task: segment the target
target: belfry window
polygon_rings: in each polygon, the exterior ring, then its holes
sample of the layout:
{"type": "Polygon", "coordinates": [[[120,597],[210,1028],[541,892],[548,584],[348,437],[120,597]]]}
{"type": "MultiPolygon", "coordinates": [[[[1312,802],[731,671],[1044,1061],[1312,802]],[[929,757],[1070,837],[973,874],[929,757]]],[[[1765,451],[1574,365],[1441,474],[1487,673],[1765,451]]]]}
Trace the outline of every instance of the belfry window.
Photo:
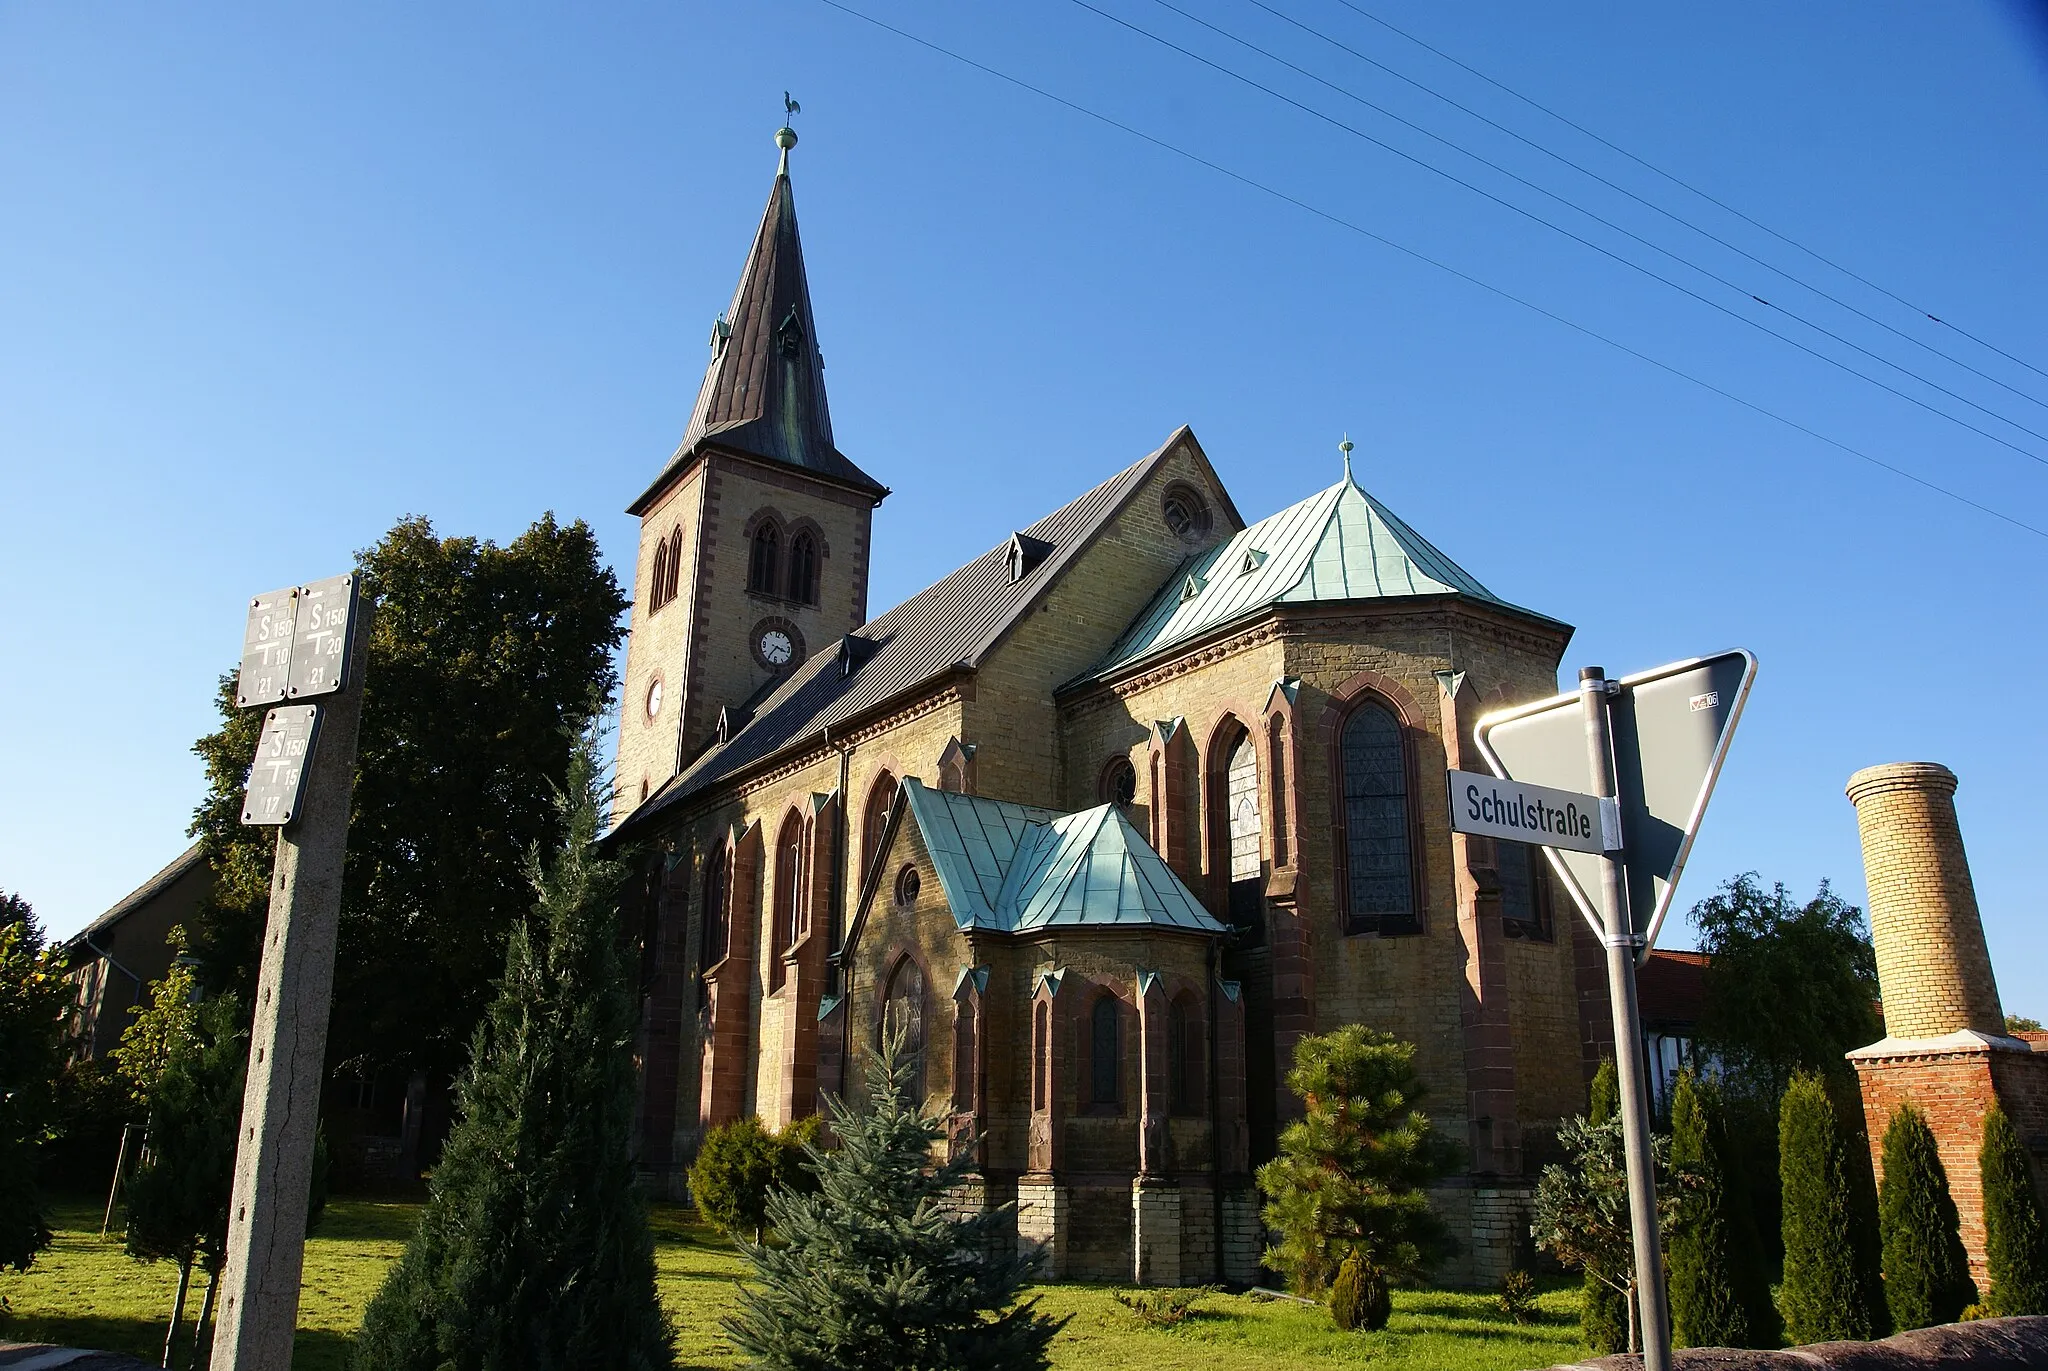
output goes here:
{"type": "Polygon", "coordinates": [[[788,568],[788,598],[806,604],[816,604],[818,600],[818,559],[816,538],[808,531],[800,531],[792,538],[789,549],[788,568]]]}
{"type": "Polygon", "coordinates": [[[774,522],[763,522],[753,535],[750,554],[749,590],[775,595],[779,591],[778,576],[780,565],[780,533],[774,522]]]}
{"type": "Polygon", "coordinates": [[[1346,932],[1410,933],[1419,931],[1413,852],[1406,747],[1400,722],[1387,707],[1368,699],[1357,706],[1345,722],[1339,746],[1342,783],[1346,932]]]}

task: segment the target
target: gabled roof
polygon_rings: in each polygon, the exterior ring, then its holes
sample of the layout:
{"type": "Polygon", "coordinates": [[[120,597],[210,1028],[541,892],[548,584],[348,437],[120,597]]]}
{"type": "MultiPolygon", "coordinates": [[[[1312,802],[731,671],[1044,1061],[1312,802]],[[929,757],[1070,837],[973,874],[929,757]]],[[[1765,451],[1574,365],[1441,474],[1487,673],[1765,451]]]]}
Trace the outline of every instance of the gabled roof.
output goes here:
{"type": "Polygon", "coordinates": [[[926,788],[912,777],[902,784],[908,816],[919,827],[958,927],[1015,933],[1050,927],[1161,927],[1213,933],[1225,931],[1115,807],[1107,804],[1071,814],[926,788]]]}
{"type": "Polygon", "coordinates": [[[820,731],[959,669],[974,669],[1088,545],[1152,471],[1183,443],[1193,446],[1193,436],[1184,425],[1153,453],[1020,532],[1051,547],[1048,554],[1020,578],[1011,578],[1011,538],[849,635],[857,646],[854,671],[842,676],[839,652],[823,643],[786,679],[755,704],[744,727],[694,760],[621,823],[619,833],[636,829],[659,812],[784,749],[816,738],[820,731]]]}
{"type": "Polygon", "coordinates": [[[206,864],[201,844],[195,843],[180,855],[64,943],[66,949],[82,946],[110,930],[128,916],[168,890],[186,876],[206,864]]]}
{"type": "Polygon", "coordinates": [[[786,170],[778,174],[731,304],[713,325],[710,339],[711,357],[683,440],[657,480],[627,511],[638,514],[671,477],[708,444],[801,469],[881,499],[888,491],[836,449],[789,177],[786,170]]]}
{"type": "Polygon", "coordinates": [[[1191,560],[1158,594],[1101,662],[1079,679],[1085,681],[1273,605],[1452,594],[1508,609],[1525,616],[1555,622],[1502,600],[1348,478],[1245,528],[1227,541],[1191,560]]]}

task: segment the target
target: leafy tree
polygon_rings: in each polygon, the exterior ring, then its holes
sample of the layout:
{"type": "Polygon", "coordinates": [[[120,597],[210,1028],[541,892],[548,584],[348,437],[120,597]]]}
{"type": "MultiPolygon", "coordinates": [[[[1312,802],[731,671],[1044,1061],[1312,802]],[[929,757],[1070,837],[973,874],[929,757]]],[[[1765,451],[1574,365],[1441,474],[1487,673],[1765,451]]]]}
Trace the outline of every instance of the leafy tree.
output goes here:
{"type": "MultiPolygon", "coordinates": [[[[1600,1354],[1620,1353],[1635,1345],[1628,1295],[1628,1281],[1632,1266],[1632,1253],[1623,1253],[1619,1265],[1588,1262],[1582,1274],[1581,1311],[1581,1334],[1588,1347],[1600,1354]]],[[[1588,1121],[1595,1125],[1607,1124],[1618,1117],[1619,1088],[1615,1062],[1610,1058],[1601,1060],[1589,1088],[1588,1121]]]]}
{"type": "Polygon", "coordinates": [[[143,1108],[111,1056],[70,1060],[61,1068],[54,1084],[54,1111],[52,1132],[42,1147],[41,1174],[48,1183],[60,1190],[106,1192],[116,1162],[123,1129],[128,1124],[144,1122],[143,1108]]]}
{"type": "Polygon", "coordinates": [[[2042,1024],[2038,1019],[2008,1013],[2005,1017],[2005,1026],[2008,1034],[2015,1034],[2021,1032],[2042,1032],[2042,1024]]]}
{"type": "Polygon", "coordinates": [[[1734,877],[1691,911],[1709,960],[1698,1040],[1721,1061],[1735,1085],[1768,1100],[1780,1099],[1794,1074],[1803,1070],[1846,1080],[1845,1053],[1880,1038],[1883,1030],[1874,1006],[1878,991],[1874,955],[1861,911],[1833,894],[1824,881],[1812,901],[1797,905],[1780,882],[1766,892],[1753,872],[1734,877]]]}
{"type": "Polygon", "coordinates": [[[53,1085],[62,1062],[65,1009],[69,998],[55,952],[46,947],[43,932],[29,903],[16,894],[0,893],[0,1266],[25,1270],[50,1239],[38,1177],[39,1149],[52,1127],[54,1111],[53,1085]]]}
{"type": "MultiPolygon", "coordinates": [[[[1583,1117],[1564,1121],[1558,1139],[1569,1161],[1545,1167],[1536,1191],[1532,1234],[1538,1247],[1616,1292],[1624,1302],[1619,1333],[1604,1325],[1583,1324],[1589,1344],[1603,1351],[1593,1338],[1626,1338],[1629,1352],[1636,1350],[1639,1320],[1623,1121],[1617,1115],[1597,1124],[1583,1117]]],[[[1651,1138],[1651,1155],[1657,1190],[1658,1226],[1662,1241],[1669,1242],[1692,1184],[1692,1173],[1673,1168],[1670,1137],[1658,1135],[1651,1138]]]]}
{"type": "Polygon", "coordinates": [[[1452,1246],[1446,1228],[1429,1206],[1425,1187],[1458,1164],[1457,1148],[1434,1132],[1428,1118],[1416,1107],[1424,1091],[1414,1064],[1414,1045],[1354,1023],[1325,1034],[1306,1036],[1297,1043],[1287,1086],[1304,1100],[1305,1114],[1280,1134],[1277,1156],[1257,1169],[1257,1184],[1267,1198],[1263,1219],[1281,1238],[1265,1255],[1267,1265],[1287,1273],[1303,1294],[1321,1290],[1349,1251],[1356,1249],[1388,1280],[1420,1280],[1452,1246]]]}
{"type": "Polygon", "coordinates": [[[1879,1275],[1879,1246],[1874,1198],[1869,1179],[1868,1149],[1858,1132],[1844,1126],[1826,1083],[1818,1076],[1803,1073],[1794,1077],[1783,1098],[1780,1114],[1780,1174],[1783,1210],[1784,1271],[1778,1299],[1789,1339],[1795,1344],[1835,1340],[1865,1340],[1884,1335],[1887,1316],[1879,1275]]]}
{"type": "Polygon", "coordinates": [[[1986,1301],[1995,1316],[2048,1314],[2048,1237],[2033,1184],[2028,1155],[2017,1130],[2001,1106],[1994,1102],[1985,1118],[1979,1156],[1986,1234],[1986,1255],[1990,1287],[1986,1301]]]}
{"type": "Polygon", "coordinates": [[[229,993],[200,1006],[190,1030],[164,1045],[164,1055],[152,1074],[147,1152],[124,1189],[128,1218],[125,1250],[138,1260],[174,1260],[180,1271],[164,1353],[168,1366],[196,1263],[217,1277],[224,1253],[247,1057],[247,1039],[236,998],[229,993]]]}
{"type": "Polygon", "coordinates": [[[565,837],[546,870],[536,853],[528,869],[538,900],[531,918],[511,932],[500,989],[474,1039],[472,1061],[459,1086],[460,1116],[442,1155],[418,1229],[368,1308],[354,1349],[358,1365],[384,1371],[485,1371],[600,1366],[630,1371],[671,1365],[670,1331],[656,1295],[652,1235],[635,1181],[632,1139],[636,1092],[633,1042],[639,1018],[634,973],[623,952],[619,914],[625,867],[598,857],[593,848],[606,798],[588,735],[576,749],[559,822],[565,837]]]}
{"type": "Polygon", "coordinates": [[[173,927],[166,940],[177,954],[163,977],[148,984],[148,1003],[131,1006],[127,1011],[132,1017],[112,1054],[120,1073],[140,1100],[149,1100],[175,1052],[193,1039],[200,1025],[200,994],[192,964],[184,954],[187,944],[183,927],[173,927]]]}
{"type": "Polygon", "coordinates": [[[1667,1252],[1674,1339],[1679,1346],[1761,1347],[1777,1345],[1777,1326],[1764,1259],[1739,1169],[1731,1165],[1725,1105],[1716,1086],[1688,1071],[1681,1074],[1672,1094],[1672,1162],[1692,1173],[1693,1186],[1685,1196],[1667,1252]]]}
{"type": "MultiPolygon", "coordinates": [[[[552,797],[567,783],[575,729],[584,718],[601,716],[617,682],[613,661],[625,599],[585,523],[560,524],[549,514],[505,546],[472,538],[441,538],[425,518],[404,518],[356,563],[379,600],[371,639],[344,886],[328,1058],[362,1072],[386,1067],[452,1078],[504,964],[507,935],[532,902],[525,867],[530,850],[556,848],[565,829],[552,797]]],[[[252,991],[267,906],[272,844],[268,834],[239,824],[240,800],[264,711],[236,708],[231,675],[220,688],[221,727],[194,746],[206,763],[210,789],[192,824],[216,875],[215,890],[192,932],[208,985],[252,991]]]]}
{"type": "Polygon", "coordinates": [[[896,1034],[878,1052],[869,1052],[867,1099],[857,1104],[832,1101],[833,1150],[807,1145],[805,1155],[819,1187],[811,1194],[778,1187],[767,1199],[767,1220],[783,1245],[739,1244],[754,1272],[754,1283],[738,1288],[739,1311],[723,1327],[755,1366],[782,1371],[999,1371],[1027,1371],[1048,1366],[1047,1346],[1066,1321],[1037,1312],[1035,1299],[1018,1300],[1037,1257],[1016,1252],[1007,1208],[958,1214],[952,1196],[973,1170],[971,1151],[936,1164],[933,1149],[946,1136],[942,1121],[921,1112],[915,1099],[917,1065],[896,1034]]]}
{"type": "Polygon", "coordinates": [[[1884,1138],[1884,1172],[1879,1197],[1883,1287],[1893,1327],[1901,1331],[1957,1321],[1964,1308],[1976,1300],[1959,1231],[1959,1218],[1937,1150],[1936,1139],[1924,1116],[1907,1103],[1894,1112],[1884,1138]]]}

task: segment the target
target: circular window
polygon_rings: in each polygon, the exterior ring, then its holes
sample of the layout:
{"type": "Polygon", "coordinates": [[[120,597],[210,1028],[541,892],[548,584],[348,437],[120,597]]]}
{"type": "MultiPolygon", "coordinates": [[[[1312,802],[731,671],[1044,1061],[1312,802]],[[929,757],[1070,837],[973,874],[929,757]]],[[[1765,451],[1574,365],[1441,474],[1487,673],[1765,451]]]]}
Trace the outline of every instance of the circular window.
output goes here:
{"type": "Polygon", "coordinates": [[[649,685],[645,700],[645,708],[647,717],[651,720],[658,716],[662,704],[663,686],[662,681],[657,677],[649,685]]]}
{"type": "Polygon", "coordinates": [[[1199,543],[1209,534],[1211,526],[1211,517],[1208,505],[1199,492],[1184,484],[1177,484],[1169,488],[1163,499],[1162,512],[1165,523],[1177,538],[1186,543],[1199,543]]]}
{"type": "Polygon", "coordinates": [[[1101,799],[1127,810],[1135,801],[1137,792],[1137,774],[1134,766],[1128,758],[1120,757],[1112,760],[1105,769],[1102,780],[1101,799]]]}
{"type": "Polygon", "coordinates": [[[921,878],[915,864],[906,864],[900,871],[895,882],[895,899],[899,906],[908,907],[915,903],[921,888],[921,878]]]}

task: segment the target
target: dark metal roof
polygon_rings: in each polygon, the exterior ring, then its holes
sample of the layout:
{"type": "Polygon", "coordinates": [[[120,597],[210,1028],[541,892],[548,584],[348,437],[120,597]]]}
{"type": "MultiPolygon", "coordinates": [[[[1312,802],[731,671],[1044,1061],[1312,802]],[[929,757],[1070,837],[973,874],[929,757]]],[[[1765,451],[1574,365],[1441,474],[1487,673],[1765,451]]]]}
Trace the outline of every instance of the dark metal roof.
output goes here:
{"type": "Polygon", "coordinates": [[[822,646],[752,710],[750,721],[726,742],[710,748],[640,806],[618,828],[619,835],[641,828],[656,814],[839,723],[959,669],[972,670],[1030,609],[1160,462],[1181,443],[1194,441],[1185,425],[1159,449],[1021,532],[1052,547],[1050,553],[1021,579],[1011,580],[1009,539],[848,636],[856,646],[853,672],[841,675],[842,652],[822,646]]]}
{"type": "Polygon", "coordinates": [[[109,930],[130,914],[167,890],[185,876],[206,862],[200,843],[195,843],[178,857],[64,943],[66,949],[77,947],[109,930]]]}
{"type": "Polygon", "coordinates": [[[803,469],[881,499],[888,491],[835,448],[789,176],[777,176],[731,305],[714,325],[710,341],[712,355],[683,441],[656,481],[627,510],[638,514],[659,490],[708,445],[803,469]]]}

